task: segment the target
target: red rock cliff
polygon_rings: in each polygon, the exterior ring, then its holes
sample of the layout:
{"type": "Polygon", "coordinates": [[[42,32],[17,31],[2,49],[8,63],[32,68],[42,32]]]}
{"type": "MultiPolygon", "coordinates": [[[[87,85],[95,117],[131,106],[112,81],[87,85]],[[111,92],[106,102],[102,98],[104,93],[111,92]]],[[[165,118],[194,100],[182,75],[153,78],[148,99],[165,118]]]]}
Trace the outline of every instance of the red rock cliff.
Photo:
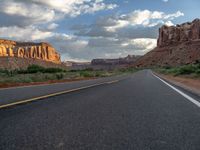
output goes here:
{"type": "Polygon", "coordinates": [[[145,55],[136,62],[136,66],[140,66],[144,67],[149,66],[176,66],[193,63],[200,62],[200,19],[195,19],[194,21],[181,24],[182,25],[170,26],[165,26],[167,25],[162,26],[159,30],[159,35],[158,39],[157,46],[156,48],[145,55]]]}
{"type": "Polygon", "coordinates": [[[160,28],[159,31],[158,46],[160,47],[167,46],[175,44],[179,44],[183,42],[195,40],[199,40],[200,38],[200,21],[199,19],[195,19],[193,22],[189,22],[179,25],[175,26],[171,26],[169,27],[165,25],[160,28]]]}
{"type": "Polygon", "coordinates": [[[26,58],[30,58],[42,60],[52,62],[58,64],[60,64],[61,63],[60,56],[56,51],[50,44],[46,43],[40,43],[22,42],[18,42],[7,40],[0,39],[0,57],[15,57],[26,58]]]}

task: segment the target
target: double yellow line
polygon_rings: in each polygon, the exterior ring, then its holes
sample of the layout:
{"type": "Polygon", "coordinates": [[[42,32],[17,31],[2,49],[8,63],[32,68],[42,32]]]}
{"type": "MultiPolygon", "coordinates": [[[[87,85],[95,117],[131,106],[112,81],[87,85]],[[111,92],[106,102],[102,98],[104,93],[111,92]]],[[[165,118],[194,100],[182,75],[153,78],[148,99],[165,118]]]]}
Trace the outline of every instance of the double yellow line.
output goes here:
{"type": "Polygon", "coordinates": [[[41,100],[42,99],[51,97],[56,96],[63,94],[65,94],[78,91],[81,90],[82,90],[94,87],[107,84],[112,84],[118,82],[119,82],[119,80],[115,80],[113,81],[105,82],[91,85],[82,87],[69,90],[67,90],[63,91],[50,94],[42,96],[37,97],[24,100],[23,100],[16,102],[11,103],[3,105],[0,105],[0,109],[9,107],[17,105],[26,103],[31,102],[38,100],[41,100]]]}

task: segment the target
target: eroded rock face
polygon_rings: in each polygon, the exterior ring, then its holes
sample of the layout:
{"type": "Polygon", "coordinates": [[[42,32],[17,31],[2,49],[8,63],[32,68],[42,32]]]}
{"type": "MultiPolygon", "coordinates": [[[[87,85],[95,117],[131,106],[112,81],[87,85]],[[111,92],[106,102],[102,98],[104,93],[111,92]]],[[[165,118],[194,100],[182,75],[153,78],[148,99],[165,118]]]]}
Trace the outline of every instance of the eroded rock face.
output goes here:
{"type": "Polygon", "coordinates": [[[158,40],[157,47],[139,59],[135,64],[135,66],[141,67],[158,66],[178,66],[188,64],[200,63],[200,19],[195,19],[194,21],[181,24],[182,25],[172,26],[162,26],[159,30],[159,36],[158,40]]]}
{"type": "Polygon", "coordinates": [[[200,19],[196,19],[192,22],[188,22],[180,25],[174,26],[162,26],[159,30],[158,46],[161,47],[165,46],[178,44],[183,42],[195,40],[200,40],[200,19]]]}
{"type": "Polygon", "coordinates": [[[7,40],[0,40],[0,57],[3,56],[13,57],[28,58],[40,59],[41,60],[48,61],[59,64],[61,63],[60,56],[56,51],[50,44],[46,43],[40,43],[22,42],[24,43],[7,40]]]}

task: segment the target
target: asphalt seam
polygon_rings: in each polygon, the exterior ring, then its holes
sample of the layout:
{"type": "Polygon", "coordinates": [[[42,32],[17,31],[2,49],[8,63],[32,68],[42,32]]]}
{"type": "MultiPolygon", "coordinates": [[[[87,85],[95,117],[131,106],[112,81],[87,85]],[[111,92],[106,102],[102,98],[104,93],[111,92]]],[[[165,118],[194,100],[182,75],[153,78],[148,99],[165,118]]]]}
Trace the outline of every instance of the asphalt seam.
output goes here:
{"type": "Polygon", "coordinates": [[[182,91],[173,86],[162,79],[153,73],[152,74],[152,75],[161,81],[172,89],[174,90],[181,95],[194,104],[199,107],[200,107],[200,102],[197,100],[188,95],[182,91]]]}
{"type": "Polygon", "coordinates": [[[0,105],[0,109],[6,108],[17,105],[21,104],[25,104],[26,103],[35,101],[40,100],[42,99],[51,97],[60,95],[69,93],[82,90],[94,87],[108,84],[112,84],[120,81],[118,80],[112,80],[114,81],[110,81],[96,84],[85,86],[79,88],[75,88],[70,90],[67,90],[59,92],[49,94],[41,96],[28,99],[23,100],[19,100],[16,102],[11,103],[2,105],[0,105]]]}

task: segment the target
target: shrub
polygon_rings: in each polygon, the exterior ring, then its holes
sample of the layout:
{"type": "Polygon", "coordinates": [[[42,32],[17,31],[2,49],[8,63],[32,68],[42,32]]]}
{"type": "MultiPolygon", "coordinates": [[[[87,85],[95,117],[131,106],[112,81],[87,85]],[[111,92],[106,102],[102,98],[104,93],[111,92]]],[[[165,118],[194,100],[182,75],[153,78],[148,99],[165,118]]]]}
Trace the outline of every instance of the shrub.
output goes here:
{"type": "Polygon", "coordinates": [[[180,75],[185,74],[190,74],[195,72],[196,71],[196,67],[193,65],[185,65],[187,66],[180,67],[179,70],[179,74],[182,74],[180,75]]]}
{"type": "Polygon", "coordinates": [[[65,76],[61,73],[62,74],[56,74],[56,79],[59,80],[63,79],[64,77],[65,76]]]}
{"type": "Polygon", "coordinates": [[[200,75],[200,69],[198,69],[194,72],[199,75],[200,75]]]}
{"type": "Polygon", "coordinates": [[[37,65],[35,65],[34,64],[29,66],[28,67],[26,71],[28,73],[33,73],[44,72],[45,70],[45,68],[37,65]]]}
{"type": "Polygon", "coordinates": [[[87,71],[81,71],[80,74],[80,76],[85,77],[94,77],[95,76],[93,72],[87,71]]]}
{"type": "Polygon", "coordinates": [[[61,69],[59,68],[45,68],[44,73],[52,73],[65,72],[61,69]]]}
{"type": "Polygon", "coordinates": [[[54,73],[63,72],[67,72],[65,70],[58,68],[45,68],[41,66],[33,64],[34,65],[29,65],[27,69],[25,70],[18,70],[17,73],[21,74],[25,74],[29,73],[30,74],[42,72],[40,73],[54,73]]]}

